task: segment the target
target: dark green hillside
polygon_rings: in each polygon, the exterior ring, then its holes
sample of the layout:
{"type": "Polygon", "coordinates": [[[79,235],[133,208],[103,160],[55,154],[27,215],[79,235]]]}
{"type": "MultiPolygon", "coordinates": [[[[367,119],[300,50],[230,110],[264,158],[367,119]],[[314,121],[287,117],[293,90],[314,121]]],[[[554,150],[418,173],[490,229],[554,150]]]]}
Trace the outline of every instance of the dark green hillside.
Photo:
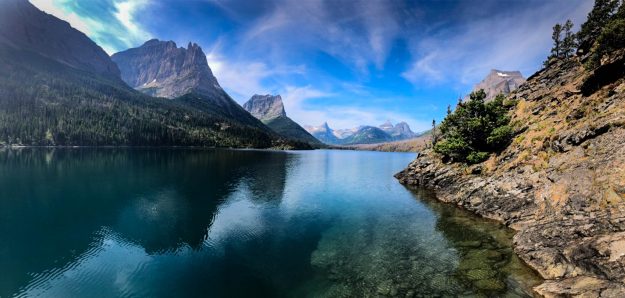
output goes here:
{"type": "Polygon", "coordinates": [[[36,54],[3,47],[0,51],[0,145],[63,145],[67,146],[130,145],[162,146],[173,145],[187,145],[233,147],[250,147],[265,148],[274,146],[289,147],[272,134],[258,127],[241,125],[194,107],[183,99],[172,100],[149,97],[129,88],[120,80],[104,78],[94,74],[76,69],[36,54]]]}
{"type": "Polygon", "coordinates": [[[319,141],[299,125],[288,117],[281,116],[275,118],[263,121],[264,124],[280,135],[287,137],[291,139],[310,144],[314,146],[324,146],[324,144],[319,141]]]}

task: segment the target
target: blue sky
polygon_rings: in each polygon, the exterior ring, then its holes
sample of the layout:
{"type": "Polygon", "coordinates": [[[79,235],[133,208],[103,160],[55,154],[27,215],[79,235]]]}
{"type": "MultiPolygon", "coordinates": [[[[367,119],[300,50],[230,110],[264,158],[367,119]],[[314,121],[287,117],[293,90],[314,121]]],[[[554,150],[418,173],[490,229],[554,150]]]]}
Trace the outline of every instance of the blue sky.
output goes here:
{"type": "Polygon", "coordinates": [[[378,125],[386,120],[408,122],[415,132],[429,129],[433,118],[439,121],[444,117],[447,105],[453,105],[493,68],[504,70],[519,70],[527,77],[539,69],[551,46],[551,26],[570,17],[577,27],[585,18],[592,5],[592,0],[461,1],[293,0],[230,1],[226,0],[80,0],[30,0],[39,8],[67,21],[76,28],[84,32],[110,54],[139,45],[152,38],[175,41],[179,46],[186,46],[190,40],[201,45],[219,82],[236,101],[243,103],[254,94],[282,94],[289,117],[302,124],[318,125],[326,121],[334,128],[349,128],[361,125],[378,125]]]}

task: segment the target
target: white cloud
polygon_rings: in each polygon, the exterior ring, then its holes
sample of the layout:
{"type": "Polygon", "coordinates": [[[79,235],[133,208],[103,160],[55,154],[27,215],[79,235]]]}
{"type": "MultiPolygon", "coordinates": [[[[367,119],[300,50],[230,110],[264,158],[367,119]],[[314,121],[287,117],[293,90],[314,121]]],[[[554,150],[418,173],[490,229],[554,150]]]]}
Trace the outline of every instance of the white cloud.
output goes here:
{"type": "Polygon", "coordinates": [[[400,2],[386,1],[367,1],[363,0],[342,2],[312,1],[292,1],[280,2],[271,13],[255,21],[241,39],[241,48],[256,48],[260,44],[271,52],[268,56],[280,59],[285,56],[293,53],[288,51],[293,47],[311,50],[315,49],[328,54],[353,68],[361,73],[368,73],[368,66],[373,65],[379,69],[383,68],[390,51],[393,41],[402,34],[402,28],[398,22],[395,6],[400,2]],[[343,13],[349,10],[349,14],[343,13]]]}
{"type": "Polygon", "coordinates": [[[520,70],[527,76],[538,69],[541,65],[537,61],[546,56],[551,45],[551,29],[554,23],[566,21],[567,17],[578,23],[584,20],[586,15],[590,8],[591,1],[584,2],[580,5],[562,5],[569,2],[555,1],[548,2],[544,5],[531,10],[526,10],[513,14],[503,14],[470,22],[457,27],[449,28],[445,31],[424,40],[413,41],[413,55],[417,58],[402,75],[407,80],[416,85],[427,83],[449,83],[474,84],[480,80],[493,68],[508,70],[520,70]]]}
{"type": "Polygon", "coordinates": [[[122,24],[126,32],[126,35],[120,37],[125,43],[127,47],[132,47],[138,42],[145,42],[151,35],[138,25],[135,19],[135,14],[141,9],[148,5],[148,0],[123,0],[121,1],[116,1],[114,5],[116,10],[115,15],[116,19],[122,24]]]}
{"type": "Polygon", "coordinates": [[[64,20],[70,23],[72,27],[88,35],[93,34],[94,32],[94,28],[99,27],[99,23],[91,18],[80,16],[72,11],[64,8],[64,6],[69,0],[56,1],[48,0],[30,0],[31,3],[41,10],[56,17],[64,20]]]}
{"type": "Polygon", "coordinates": [[[210,67],[221,86],[236,100],[240,103],[247,101],[253,94],[266,94],[279,91],[275,88],[275,84],[267,84],[266,81],[275,81],[281,76],[303,75],[307,72],[305,65],[293,66],[281,66],[269,67],[265,62],[251,61],[234,61],[225,59],[222,55],[217,54],[215,48],[207,54],[207,60],[210,67]],[[274,88],[267,87],[271,85],[274,85],[274,88]]]}
{"type": "Polygon", "coordinates": [[[84,33],[92,39],[108,53],[111,54],[124,49],[135,46],[149,39],[151,35],[140,26],[136,20],[135,16],[144,8],[149,4],[148,0],[113,0],[111,3],[115,10],[113,14],[114,20],[105,19],[98,15],[79,15],[71,9],[73,2],[72,0],[31,0],[32,4],[44,11],[68,22],[75,28],[84,33]],[[111,36],[119,42],[117,43],[111,43],[111,36]]]}
{"type": "Polygon", "coordinates": [[[362,125],[371,125],[376,126],[388,120],[395,122],[406,121],[410,126],[413,131],[420,132],[428,129],[431,123],[417,120],[410,115],[377,108],[361,108],[344,105],[315,105],[308,102],[312,100],[338,96],[335,94],[315,89],[311,86],[296,87],[292,86],[287,86],[282,96],[287,114],[292,119],[302,125],[318,125],[324,122],[328,122],[333,129],[338,129],[353,128],[362,125]]]}

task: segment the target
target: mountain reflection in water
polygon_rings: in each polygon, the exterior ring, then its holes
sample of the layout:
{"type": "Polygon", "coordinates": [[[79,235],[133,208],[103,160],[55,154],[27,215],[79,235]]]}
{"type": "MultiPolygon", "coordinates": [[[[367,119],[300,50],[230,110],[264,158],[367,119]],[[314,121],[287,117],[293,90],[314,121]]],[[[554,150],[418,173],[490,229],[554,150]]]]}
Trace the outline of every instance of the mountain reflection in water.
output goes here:
{"type": "Polygon", "coordinates": [[[414,154],[339,151],[294,152],[206,149],[12,149],[0,151],[0,296],[202,296],[222,297],[245,296],[352,296],[373,295],[402,296],[483,294],[527,296],[538,278],[514,256],[510,247],[511,231],[433,200],[429,194],[404,188],[391,177],[414,158],[414,154]]]}

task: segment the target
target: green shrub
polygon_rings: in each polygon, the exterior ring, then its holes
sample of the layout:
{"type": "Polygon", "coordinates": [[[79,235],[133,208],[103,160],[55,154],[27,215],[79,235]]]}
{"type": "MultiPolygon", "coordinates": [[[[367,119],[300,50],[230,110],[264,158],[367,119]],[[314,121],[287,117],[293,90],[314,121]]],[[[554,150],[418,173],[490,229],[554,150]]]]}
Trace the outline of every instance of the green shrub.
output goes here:
{"type": "Polygon", "coordinates": [[[488,103],[484,101],[486,94],[482,89],[478,91],[471,93],[469,101],[459,103],[454,112],[447,115],[439,127],[441,140],[434,145],[434,150],[448,160],[455,162],[477,163],[486,160],[489,154],[500,151],[508,145],[513,136],[513,131],[509,124],[510,120],[507,113],[511,106],[508,100],[504,106],[504,96],[500,95],[488,103]]]}
{"type": "Polygon", "coordinates": [[[434,150],[439,153],[454,160],[463,160],[464,158],[471,150],[469,146],[462,137],[454,136],[449,136],[444,139],[436,143],[434,150]]]}
{"type": "Polygon", "coordinates": [[[467,163],[472,164],[474,164],[482,162],[488,159],[489,153],[487,152],[479,152],[473,151],[475,152],[471,152],[466,158],[467,163]]]}
{"type": "Polygon", "coordinates": [[[487,139],[487,143],[491,146],[495,148],[501,148],[509,143],[513,135],[513,129],[508,125],[504,125],[494,129],[490,134],[487,139]]]}

